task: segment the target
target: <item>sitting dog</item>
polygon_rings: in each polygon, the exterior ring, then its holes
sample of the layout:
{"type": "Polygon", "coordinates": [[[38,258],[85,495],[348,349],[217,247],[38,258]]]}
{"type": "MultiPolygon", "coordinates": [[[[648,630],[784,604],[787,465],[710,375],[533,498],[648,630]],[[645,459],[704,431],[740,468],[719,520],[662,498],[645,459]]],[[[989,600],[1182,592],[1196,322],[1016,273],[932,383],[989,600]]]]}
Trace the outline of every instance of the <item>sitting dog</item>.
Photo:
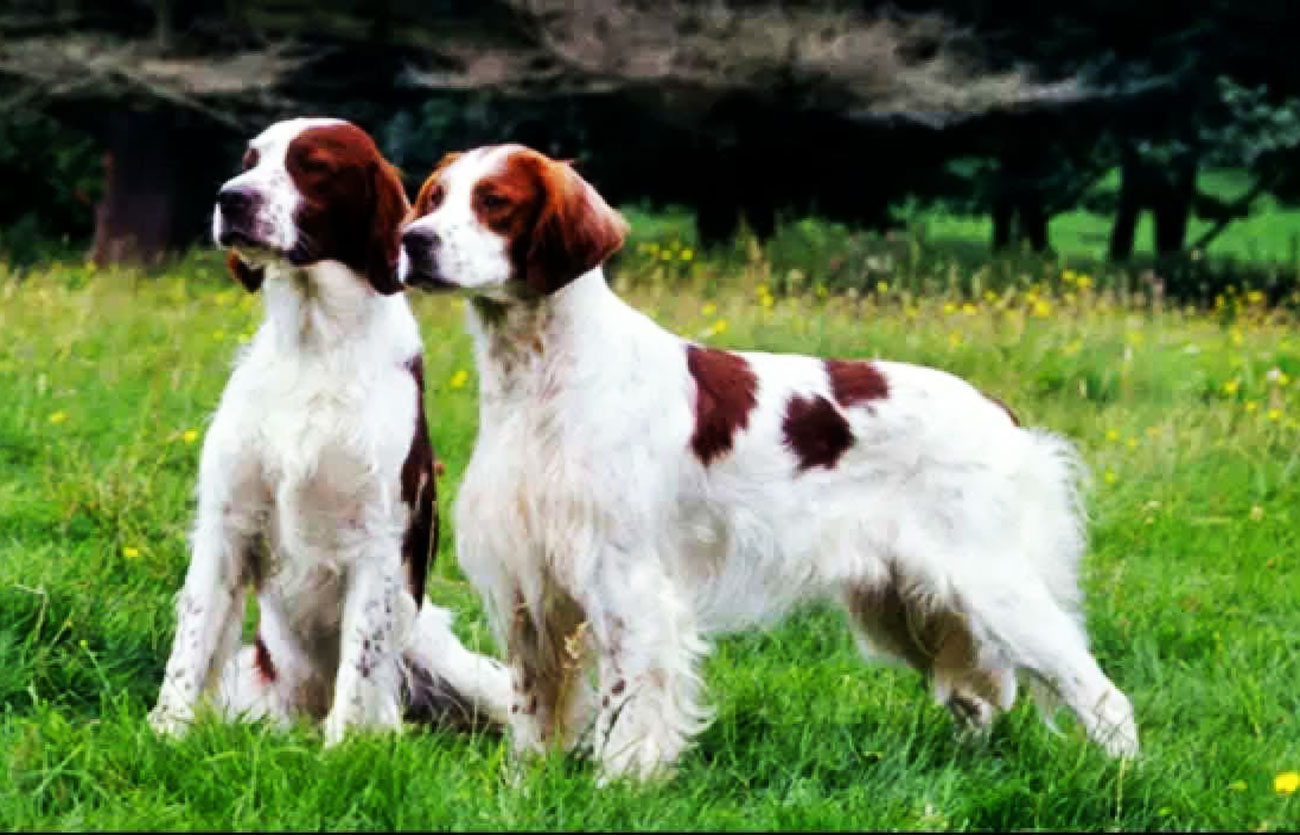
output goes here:
{"type": "Polygon", "coordinates": [[[1022,428],[1006,409],[947,372],[900,363],[833,360],[708,348],[667,332],[619,299],[607,285],[600,265],[624,242],[626,224],[572,168],[521,146],[504,144],[447,156],[424,184],[403,232],[399,277],[408,285],[466,293],[481,391],[479,436],[456,503],[458,561],[486,601],[512,667],[511,733],[516,751],[589,743],[607,776],[647,776],[669,766],[708,718],[700,700],[697,662],[705,648],[700,634],[770,621],[801,601],[829,597],[843,605],[864,649],[909,663],[931,678],[935,696],[961,720],[981,728],[1013,703],[1020,671],[1043,699],[1058,698],[1076,713],[1089,736],[1115,755],[1133,755],[1139,746],[1130,702],[1097,667],[1080,617],[1077,568],[1085,543],[1085,525],[1076,485],[1082,469],[1072,445],[1046,431],[1022,428]]]}
{"type": "Polygon", "coordinates": [[[400,729],[403,717],[459,724],[505,720],[511,686],[506,668],[466,650],[450,630],[451,614],[424,601],[426,577],[438,536],[433,455],[424,414],[422,354],[417,325],[397,280],[398,228],[409,207],[401,182],[365,131],[339,120],[297,119],[274,124],[248,144],[241,172],[219,191],[212,232],[235,277],[251,292],[262,290],[267,315],[251,343],[239,357],[205,439],[200,466],[192,558],[177,605],[178,629],[151,724],[161,732],[182,733],[205,692],[222,715],[288,722],[301,715],[323,721],[325,744],[338,743],[349,727],[400,729]],[[248,586],[258,593],[258,641],[237,652],[248,586]]]}

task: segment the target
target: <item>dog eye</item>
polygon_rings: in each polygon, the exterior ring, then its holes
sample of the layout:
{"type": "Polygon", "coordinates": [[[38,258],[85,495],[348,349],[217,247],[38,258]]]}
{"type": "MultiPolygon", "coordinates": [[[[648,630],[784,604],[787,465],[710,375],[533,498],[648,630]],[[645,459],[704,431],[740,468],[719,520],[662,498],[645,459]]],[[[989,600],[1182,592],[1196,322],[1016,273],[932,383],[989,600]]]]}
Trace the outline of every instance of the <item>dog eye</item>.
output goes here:
{"type": "Polygon", "coordinates": [[[439,183],[434,186],[430,191],[428,197],[428,211],[432,211],[438,208],[443,201],[445,194],[444,187],[439,183]]]}
{"type": "Polygon", "coordinates": [[[507,199],[498,194],[489,192],[481,194],[480,199],[482,206],[485,210],[492,211],[503,208],[509,204],[507,199]]]}
{"type": "Polygon", "coordinates": [[[249,147],[244,155],[242,161],[242,170],[247,171],[256,166],[259,160],[259,153],[254,149],[249,147]]]}
{"type": "Polygon", "coordinates": [[[333,170],[333,166],[331,162],[327,157],[319,156],[304,156],[301,160],[302,169],[306,172],[314,174],[325,174],[329,173],[333,170]]]}

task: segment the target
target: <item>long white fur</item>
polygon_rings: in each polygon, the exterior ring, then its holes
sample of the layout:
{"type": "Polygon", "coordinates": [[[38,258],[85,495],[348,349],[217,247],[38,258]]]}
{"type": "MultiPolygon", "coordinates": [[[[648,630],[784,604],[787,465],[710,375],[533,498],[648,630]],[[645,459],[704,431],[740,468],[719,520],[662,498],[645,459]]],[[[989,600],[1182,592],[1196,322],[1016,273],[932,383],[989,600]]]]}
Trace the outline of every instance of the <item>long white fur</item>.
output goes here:
{"type": "MultiPolygon", "coordinates": [[[[417,388],[406,363],[422,350],[416,322],[403,295],[377,295],[363,278],[341,263],[327,260],[298,269],[264,255],[264,321],[237,361],[205,438],[200,465],[192,560],[177,604],[178,628],[151,724],[160,731],[179,735],[188,727],[204,694],[228,718],[267,718],[285,723],[299,716],[323,717],[326,744],[339,743],[348,727],[401,728],[400,686],[408,653],[498,721],[504,721],[510,685],[504,667],[465,650],[450,630],[451,614],[425,601],[421,610],[405,585],[400,548],[408,513],[396,490],[415,426],[417,388]],[[260,572],[259,633],[276,668],[271,682],[257,669],[253,647],[238,651],[246,588],[260,572]],[[247,555],[259,548],[266,556],[258,570],[247,555]]],[[[262,223],[279,235],[283,251],[295,246],[296,191],[284,168],[284,153],[294,135],[322,120],[297,120],[273,126],[251,143],[261,152],[259,166],[235,179],[264,189],[262,223]]]]}
{"type": "MultiPolygon", "coordinates": [[[[834,403],[823,361],[801,356],[741,352],[758,378],[757,404],[731,450],[704,467],[691,450],[696,384],[687,367],[685,342],[617,298],[598,267],[543,300],[495,307],[491,323],[468,304],[481,390],[479,435],[455,505],[459,564],[486,600],[500,639],[508,644],[520,601],[536,624],[556,615],[556,600],[572,598],[586,619],[581,631],[597,668],[598,684],[572,700],[561,725],[565,746],[590,738],[606,774],[649,776],[669,766],[708,719],[697,674],[704,634],[769,622],[803,600],[844,600],[851,591],[896,583],[937,611],[960,613],[977,642],[980,666],[998,681],[1000,692],[990,699],[979,697],[959,672],[935,671],[935,692],[942,702],[959,690],[979,707],[974,722],[984,724],[1012,703],[1018,670],[1075,710],[1088,734],[1114,754],[1133,755],[1139,746],[1130,703],[1095,664],[1079,613],[1078,564],[1085,547],[1085,522],[1077,490],[1082,464],[1070,443],[1044,430],[1017,428],[1005,412],[964,381],[939,370],[892,362],[875,363],[889,385],[888,397],[845,410],[856,440],[833,469],[798,470],[799,460],[783,442],[782,423],[790,395],[823,394],[834,403]]],[[[455,266],[441,264],[438,275],[479,295],[509,300],[507,247],[487,244],[492,231],[465,221],[471,185],[504,163],[506,153],[469,153],[442,172],[448,195],[440,208],[411,224],[436,230],[441,250],[459,252],[455,266]]],[[[518,752],[537,750],[547,736],[547,718],[522,709],[529,693],[513,651],[516,692],[511,734],[518,752]]]]}

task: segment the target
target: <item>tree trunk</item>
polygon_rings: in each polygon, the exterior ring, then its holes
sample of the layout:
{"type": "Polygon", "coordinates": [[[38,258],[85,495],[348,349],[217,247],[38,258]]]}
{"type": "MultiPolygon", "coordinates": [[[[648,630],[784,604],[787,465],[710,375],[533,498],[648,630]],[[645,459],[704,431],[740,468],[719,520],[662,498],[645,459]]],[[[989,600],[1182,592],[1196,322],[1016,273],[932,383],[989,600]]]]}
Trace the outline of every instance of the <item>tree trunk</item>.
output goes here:
{"type": "Polygon", "coordinates": [[[234,168],[223,163],[222,135],[212,128],[189,129],[173,111],[136,111],[125,109],[112,113],[107,124],[103,199],[96,209],[94,242],[91,257],[96,264],[138,263],[155,264],[169,252],[196,243],[207,234],[206,220],[218,185],[234,168]]]}
{"type": "Polygon", "coordinates": [[[1125,143],[1121,152],[1121,178],[1119,200],[1110,238],[1109,249],[1109,258],[1114,261],[1128,260],[1133,254],[1137,223],[1141,209],[1141,178],[1140,163],[1135,150],[1125,143]]]}
{"type": "Polygon", "coordinates": [[[111,116],[107,135],[108,147],[104,155],[105,178],[103,198],[97,209],[92,260],[99,265],[132,262],[155,263],[166,253],[171,238],[177,163],[175,157],[176,136],[172,125],[163,113],[121,110],[111,116]]]}
{"type": "Polygon", "coordinates": [[[1009,246],[1012,240],[1014,213],[1014,203],[1004,194],[1000,194],[995,198],[992,208],[992,247],[994,251],[1003,251],[1009,246]]]}
{"type": "Polygon", "coordinates": [[[1020,199],[1018,209],[1019,239],[1028,243],[1033,252],[1045,252],[1049,244],[1048,221],[1041,189],[1035,186],[1026,188],[1020,199]]]}
{"type": "Polygon", "coordinates": [[[1190,154],[1174,163],[1172,174],[1174,181],[1163,183],[1159,200],[1154,207],[1155,223],[1155,247],[1157,255],[1172,255],[1180,253],[1185,245],[1188,222],[1195,194],[1196,172],[1197,168],[1196,161],[1190,154]]]}

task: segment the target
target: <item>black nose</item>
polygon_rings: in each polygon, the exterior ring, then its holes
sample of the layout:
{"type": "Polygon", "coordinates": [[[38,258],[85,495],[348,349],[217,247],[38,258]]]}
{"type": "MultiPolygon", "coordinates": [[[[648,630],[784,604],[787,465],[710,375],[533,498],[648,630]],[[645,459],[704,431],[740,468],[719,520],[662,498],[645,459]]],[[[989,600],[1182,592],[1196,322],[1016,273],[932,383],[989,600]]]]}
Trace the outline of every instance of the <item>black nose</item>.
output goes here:
{"type": "Polygon", "coordinates": [[[228,219],[240,218],[246,215],[256,202],[256,195],[250,190],[244,187],[235,186],[223,188],[218,195],[218,205],[223,215],[228,219]]]}
{"type": "Polygon", "coordinates": [[[402,245],[410,257],[417,258],[426,257],[435,251],[440,246],[440,238],[433,230],[421,227],[414,227],[406,230],[402,236],[402,245]]]}

